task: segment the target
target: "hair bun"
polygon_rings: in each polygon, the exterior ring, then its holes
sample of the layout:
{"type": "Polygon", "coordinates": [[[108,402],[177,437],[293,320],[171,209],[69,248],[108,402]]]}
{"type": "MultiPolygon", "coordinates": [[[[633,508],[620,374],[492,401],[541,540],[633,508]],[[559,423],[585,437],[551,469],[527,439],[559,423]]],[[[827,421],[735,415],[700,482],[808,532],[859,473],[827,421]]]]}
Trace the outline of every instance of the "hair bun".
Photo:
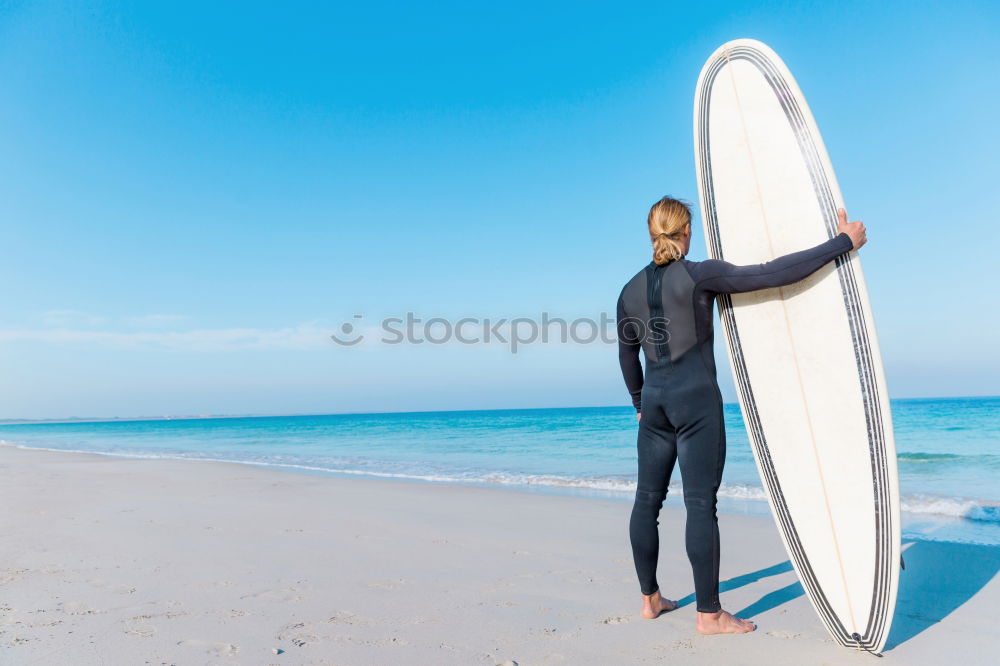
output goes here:
{"type": "Polygon", "coordinates": [[[654,262],[658,264],[664,264],[682,257],[684,253],[683,243],[687,227],[690,223],[691,215],[689,203],[669,197],[664,197],[653,205],[650,210],[647,221],[653,246],[654,262]]]}

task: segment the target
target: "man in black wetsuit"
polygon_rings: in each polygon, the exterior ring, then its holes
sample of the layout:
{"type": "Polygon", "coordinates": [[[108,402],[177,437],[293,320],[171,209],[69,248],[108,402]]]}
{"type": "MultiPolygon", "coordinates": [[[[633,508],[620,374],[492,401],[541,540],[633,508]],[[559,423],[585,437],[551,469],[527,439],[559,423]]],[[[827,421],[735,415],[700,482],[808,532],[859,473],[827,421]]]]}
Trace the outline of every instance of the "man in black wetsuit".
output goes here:
{"type": "Polygon", "coordinates": [[[715,500],[721,480],[725,457],[725,435],[721,394],[717,383],[713,349],[713,306],[717,293],[738,293],[786,285],[803,279],[840,255],[866,243],[865,228],[861,222],[849,222],[842,208],[837,235],[819,245],[760,265],[737,266],[721,260],[691,261],[684,258],[691,242],[690,208],[683,202],[665,196],[650,209],[648,222],[655,258],[624,286],[617,304],[619,359],[625,382],[640,421],[638,436],[638,482],[630,523],[630,536],[636,570],[644,599],[643,616],[653,618],[677,605],[661,596],[656,576],[659,543],[657,523],[675,462],[680,464],[686,513],[686,549],[693,570],[697,605],[697,630],[701,633],[743,633],[755,629],[754,623],[722,611],[719,599],[719,538],[715,500]],[[645,375],[639,360],[640,348],[646,359],[645,375]]]}

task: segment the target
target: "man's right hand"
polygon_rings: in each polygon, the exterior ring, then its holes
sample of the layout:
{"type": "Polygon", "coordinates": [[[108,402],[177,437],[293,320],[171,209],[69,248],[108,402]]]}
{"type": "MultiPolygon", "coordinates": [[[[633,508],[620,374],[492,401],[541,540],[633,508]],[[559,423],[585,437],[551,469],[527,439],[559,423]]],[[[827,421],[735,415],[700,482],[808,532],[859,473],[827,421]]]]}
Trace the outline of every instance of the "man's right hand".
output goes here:
{"type": "Polygon", "coordinates": [[[857,250],[867,242],[866,229],[864,225],[861,221],[849,222],[845,208],[840,208],[838,211],[839,224],[838,225],[837,234],[846,233],[852,241],[854,250],[857,250]]]}

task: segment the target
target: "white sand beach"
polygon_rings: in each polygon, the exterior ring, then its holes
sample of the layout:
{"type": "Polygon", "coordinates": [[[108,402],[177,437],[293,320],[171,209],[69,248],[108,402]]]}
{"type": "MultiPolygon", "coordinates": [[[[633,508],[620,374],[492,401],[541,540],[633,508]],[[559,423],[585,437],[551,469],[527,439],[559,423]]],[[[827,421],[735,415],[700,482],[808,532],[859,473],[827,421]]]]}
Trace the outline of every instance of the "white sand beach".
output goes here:
{"type": "Polygon", "coordinates": [[[993,615],[1000,598],[995,575],[1000,559],[995,548],[921,541],[903,545],[906,562],[892,634],[883,660],[834,645],[803,594],[770,519],[721,514],[723,602],[726,609],[753,617],[759,629],[750,635],[705,637],[695,633],[691,574],[683,548],[683,513],[667,507],[661,517],[662,548],[659,579],[665,595],[682,600],[682,607],[655,620],[644,620],[628,542],[626,502],[539,494],[507,489],[314,476],[230,463],[134,459],[0,447],[4,508],[0,518],[0,664],[157,664],[691,664],[995,664],[996,638],[993,615]]]}

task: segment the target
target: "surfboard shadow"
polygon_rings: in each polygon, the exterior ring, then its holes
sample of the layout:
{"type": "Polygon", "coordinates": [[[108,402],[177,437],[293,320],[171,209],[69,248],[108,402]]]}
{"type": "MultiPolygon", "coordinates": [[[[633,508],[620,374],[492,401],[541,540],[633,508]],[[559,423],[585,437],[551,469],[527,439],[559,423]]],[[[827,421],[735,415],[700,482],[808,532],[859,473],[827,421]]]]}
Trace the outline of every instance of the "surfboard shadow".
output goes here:
{"type": "MultiPolygon", "coordinates": [[[[764,578],[777,575],[794,570],[789,560],[787,560],[781,563],[753,572],[734,577],[720,582],[719,587],[720,593],[735,589],[758,581],[764,578]]],[[[693,593],[677,601],[679,608],[695,602],[695,596],[693,593]]]]}
{"type": "Polygon", "coordinates": [[[901,572],[895,614],[885,648],[888,651],[911,639],[938,623],[973,597],[994,578],[1000,568],[1000,547],[957,543],[912,540],[904,542],[903,557],[907,568],[901,572]]]}

